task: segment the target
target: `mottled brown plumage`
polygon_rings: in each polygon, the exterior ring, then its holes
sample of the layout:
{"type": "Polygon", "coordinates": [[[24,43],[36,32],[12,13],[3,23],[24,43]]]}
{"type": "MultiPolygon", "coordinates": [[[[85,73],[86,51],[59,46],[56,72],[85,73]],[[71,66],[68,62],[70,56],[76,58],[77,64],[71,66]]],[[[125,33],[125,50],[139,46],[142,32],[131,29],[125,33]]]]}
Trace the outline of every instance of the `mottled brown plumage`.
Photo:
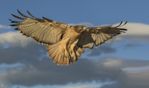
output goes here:
{"type": "MultiPolygon", "coordinates": [[[[27,10],[28,15],[29,16],[25,15],[18,10],[19,16],[13,14],[11,15],[19,20],[20,21],[14,21],[10,19],[11,23],[12,23],[11,26],[14,26],[16,30],[18,30],[23,34],[26,36],[31,37],[37,41],[38,42],[43,43],[48,45],[48,52],[50,57],[52,57],[53,61],[57,64],[68,64],[76,62],[80,56],[84,51],[85,48],[92,48],[95,46],[101,45],[101,44],[115,36],[121,33],[126,31],[126,29],[120,28],[118,27],[122,25],[122,21],[118,26],[114,27],[110,26],[104,26],[90,27],[83,25],[71,25],[59,22],[54,21],[45,17],[41,18],[37,18],[34,16],[28,11],[27,10]]],[[[123,25],[124,25],[127,23],[125,22],[123,25]]]]}

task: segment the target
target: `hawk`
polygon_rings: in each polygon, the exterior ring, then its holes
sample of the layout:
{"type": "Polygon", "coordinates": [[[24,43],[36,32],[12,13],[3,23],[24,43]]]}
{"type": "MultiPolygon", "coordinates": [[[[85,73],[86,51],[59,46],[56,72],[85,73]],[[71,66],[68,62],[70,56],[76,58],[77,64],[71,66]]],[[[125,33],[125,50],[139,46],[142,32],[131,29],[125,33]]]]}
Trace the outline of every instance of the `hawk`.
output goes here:
{"type": "Polygon", "coordinates": [[[19,19],[17,21],[10,19],[11,23],[11,26],[14,26],[16,30],[20,31],[22,34],[28,37],[30,37],[36,40],[36,41],[47,45],[48,53],[49,55],[56,64],[64,65],[69,64],[76,62],[83,52],[84,52],[85,48],[89,48],[91,49],[96,46],[103,44],[106,41],[122,33],[126,33],[124,32],[128,29],[121,28],[119,27],[125,25],[127,22],[128,21],[124,22],[121,21],[119,25],[115,26],[97,26],[95,27],[83,25],[72,25],[61,22],[59,22],[46,18],[47,17],[38,18],[34,16],[28,11],[27,10],[27,15],[24,14],[18,10],[17,11],[19,15],[19,16],[12,14],[11,15],[17,19],[19,19]]]}

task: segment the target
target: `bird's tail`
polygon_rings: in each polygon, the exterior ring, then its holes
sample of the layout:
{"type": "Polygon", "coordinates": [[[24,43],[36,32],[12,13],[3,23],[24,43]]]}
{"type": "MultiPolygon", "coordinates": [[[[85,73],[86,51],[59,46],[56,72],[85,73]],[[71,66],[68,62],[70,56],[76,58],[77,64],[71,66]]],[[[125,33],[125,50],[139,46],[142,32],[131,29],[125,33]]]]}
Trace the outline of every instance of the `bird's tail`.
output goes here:
{"type": "Polygon", "coordinates": [[[51,45],[48,46],[48,50],[49,56],[53,57],[52,58],[54,63],[59,64],[69,64],[69,60],[70,56],[66,45],[68,45],[66,43],[68,42],[65,40],[61,40],[61,41],[55,44],[51,45]]]}
{"type": "Polygon", "coordinates": [[[58,64],[59,65],[65,65],[76,62],[78,59],[78,58],[81,54],[82,52],[83,54],[84,49],[76,47],[76,44],[75,43],[71,44],[68,48],[68,43],[67,45],[68,40],[66,39],[64,39],[62,40],[57,43],[52,45],[48,45],[48,50],[49,56],[51,56],[54,63],[58,64]]]}

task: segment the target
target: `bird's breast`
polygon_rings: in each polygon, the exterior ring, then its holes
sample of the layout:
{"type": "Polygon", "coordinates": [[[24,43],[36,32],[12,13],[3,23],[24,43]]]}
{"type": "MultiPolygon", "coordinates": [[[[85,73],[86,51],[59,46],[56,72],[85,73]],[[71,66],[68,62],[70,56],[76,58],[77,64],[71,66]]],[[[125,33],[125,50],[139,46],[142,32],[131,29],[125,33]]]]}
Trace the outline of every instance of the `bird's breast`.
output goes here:
{"type": "Polygon", "coordinates": [[[79,36],[79,32],[78,34],[75,30],[71,29],[70,29],[66,30],[66,31],[64,35],[64,38],[69,38],[69,42],[71,43],[75,42],[78,38],[79,36]]]}

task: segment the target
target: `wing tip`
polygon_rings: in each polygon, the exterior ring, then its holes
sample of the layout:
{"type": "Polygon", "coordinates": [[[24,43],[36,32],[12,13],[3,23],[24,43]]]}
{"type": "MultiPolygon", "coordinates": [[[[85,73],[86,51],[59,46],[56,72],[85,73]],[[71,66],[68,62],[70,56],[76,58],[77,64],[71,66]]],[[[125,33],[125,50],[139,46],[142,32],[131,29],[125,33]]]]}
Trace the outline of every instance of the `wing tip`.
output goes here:
{"type": "Polygon", "coordinates": [[[41,17],[44,19],[50,22],[53,22],[53,20],[45,17],[41,17]]]}

